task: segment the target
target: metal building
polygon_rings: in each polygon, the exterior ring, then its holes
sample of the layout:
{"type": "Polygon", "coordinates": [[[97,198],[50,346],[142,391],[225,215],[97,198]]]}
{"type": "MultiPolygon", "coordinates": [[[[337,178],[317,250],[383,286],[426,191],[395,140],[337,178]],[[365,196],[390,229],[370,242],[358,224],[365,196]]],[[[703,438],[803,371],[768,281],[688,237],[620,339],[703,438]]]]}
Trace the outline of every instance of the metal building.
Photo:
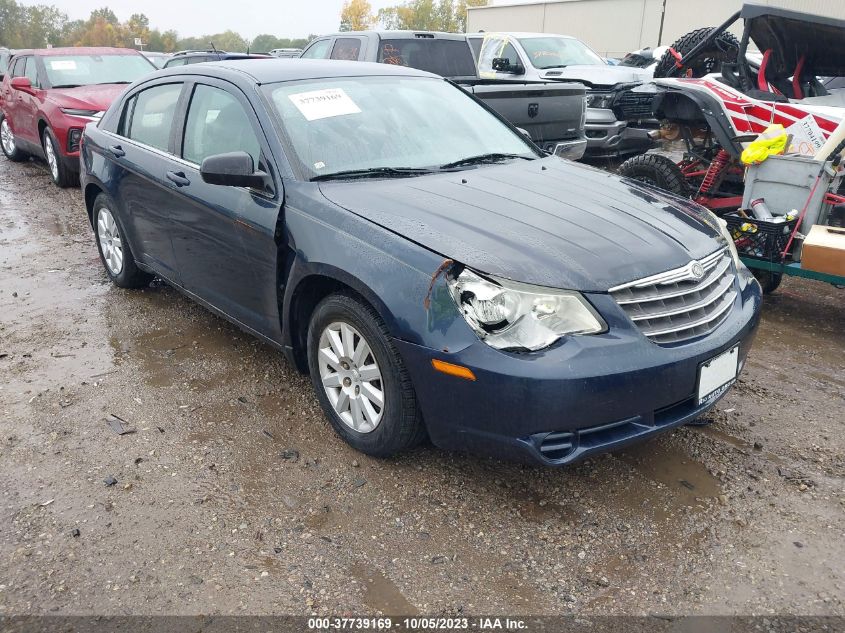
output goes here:
{"type": "MultiPolygon", "coordinates": [[[[468,12],[467,32],[515,31],[542,32],[572,35],[584,41],[603,56],[620,57],[631,51],[647,46],[670,44],[680,36],[696,28],[721,24],[742,6],[742,0],[553,0],[516,4],[494,0],[489,6],[470,8],[468,12]]],[[[779,6],[793,10],[845,19],[845,0],[754,0],[758,4],[779,6]]]]}

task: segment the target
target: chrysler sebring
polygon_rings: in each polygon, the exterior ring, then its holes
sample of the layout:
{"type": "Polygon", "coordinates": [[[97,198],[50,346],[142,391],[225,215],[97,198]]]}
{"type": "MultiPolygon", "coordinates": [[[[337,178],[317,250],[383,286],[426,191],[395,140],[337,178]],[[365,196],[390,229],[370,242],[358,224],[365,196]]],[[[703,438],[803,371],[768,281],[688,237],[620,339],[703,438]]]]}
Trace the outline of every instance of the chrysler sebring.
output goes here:
{"type": "Polygon", "coordinates": [[[438,446],[556,465],[633,442],[696,419],[723,397],[741,370],[758,322],[761,289],[741,262],[722,223],[706,209],[633,181],[545,154],[489,108],[443,78],[407,68],[350,62],[306,60],[237,60],[164,70],[134,83],[84,135],[81,156],[82,187],[105,273],[121,288],[143,287],[156,275],[216,313],[282,351],[310,379],[331,426],[354,448],[377,457],[411,448],[427,436],[438,446]]]}

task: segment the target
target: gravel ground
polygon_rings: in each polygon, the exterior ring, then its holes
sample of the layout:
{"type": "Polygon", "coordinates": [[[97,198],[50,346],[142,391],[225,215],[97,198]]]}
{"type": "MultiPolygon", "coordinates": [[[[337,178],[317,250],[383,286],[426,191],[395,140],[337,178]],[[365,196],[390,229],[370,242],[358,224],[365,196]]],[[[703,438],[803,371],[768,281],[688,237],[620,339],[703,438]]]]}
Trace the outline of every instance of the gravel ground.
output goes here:
{"type": "Polygon", "coordinates": [[[56,190],[40,163],[0,164],[0,614],[375,614],[645,614],[845,614],[845,372],[845,292],[828,285],[791,279],[765,301],[763,324],[743,376],[703,427],[684,427],[638,447],[554,471],[447,453],[429,446],[384,462],[355,453],[332,434],[306,381],[278,354],[161,284],[139,292],[112,288],[101,267],[78,190],[56,190]],[[136,432],[118,436],[104,420],[111,413],[127,421],[136,432]]]}

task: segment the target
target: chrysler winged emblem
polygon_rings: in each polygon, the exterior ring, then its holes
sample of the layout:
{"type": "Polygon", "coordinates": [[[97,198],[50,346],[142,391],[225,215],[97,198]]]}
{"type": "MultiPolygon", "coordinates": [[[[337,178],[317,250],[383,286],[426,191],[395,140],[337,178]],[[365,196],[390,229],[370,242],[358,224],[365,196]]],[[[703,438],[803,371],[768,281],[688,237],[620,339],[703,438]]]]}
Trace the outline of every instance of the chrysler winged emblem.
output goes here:
{"type": "Polygon", "coordinates": [[[705,273],[703,266],[698,262],[693,262],[691,267],[690,272],[694,279],[699,280],[703,278],[705,273]]]}

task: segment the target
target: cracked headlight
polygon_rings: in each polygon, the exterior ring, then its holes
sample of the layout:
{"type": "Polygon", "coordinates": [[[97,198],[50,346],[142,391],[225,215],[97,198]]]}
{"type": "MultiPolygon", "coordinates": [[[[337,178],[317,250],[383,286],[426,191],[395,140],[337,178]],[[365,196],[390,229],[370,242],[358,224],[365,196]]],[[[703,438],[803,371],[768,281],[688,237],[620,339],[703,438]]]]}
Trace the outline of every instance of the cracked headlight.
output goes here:
{"type": "Polygon", "coordinates": [[[587,105],[589,108],[606,109],[611,108],[614,100],[614,94],[608,94],[596,93],[590,94],[588,92],[587,99],[587,105]]]}
{"type": "Polygon", "coordinates": [[[456,276],[448,275],[447,280],[450,293],[467,322],[484,342],[496,349],[527,350],[534,351],[546,348],[565,335],[578,334],[596,334],[606,330],[607,326],[598,314],[580,293],[536,286],[509,281],[484,278],[465,268],[456,276]]]}

